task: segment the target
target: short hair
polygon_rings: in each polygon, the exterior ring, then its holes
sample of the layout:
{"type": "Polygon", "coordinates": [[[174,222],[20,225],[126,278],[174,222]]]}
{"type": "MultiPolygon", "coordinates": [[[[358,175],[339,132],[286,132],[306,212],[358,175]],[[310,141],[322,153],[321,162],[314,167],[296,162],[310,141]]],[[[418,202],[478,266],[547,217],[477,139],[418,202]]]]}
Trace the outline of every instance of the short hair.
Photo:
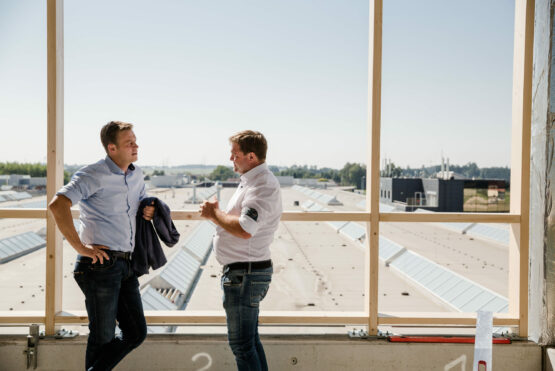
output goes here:
{"type": "Polygon", "coordinates": [[[102,127],[100,135],[101,141],[105,149],[106,153],[108,153],[108,144],[112,143],[113,144],[118,145],[117,140],[118,133],[126,130],[130,130],[133,128],[133,124],[120,121],[111,121],[102,127]]]}
{"type": "Polygon", "coordinates": [[[267,143],[266,139],[262,133],[255,131],[250,130],[246,130],[235,134],[228,139],[232,143],[237,143],[241,151],[245,154],[252,152],[255,154],[260,161],[265,161],[266,157],[267,149],[267,143]]]}

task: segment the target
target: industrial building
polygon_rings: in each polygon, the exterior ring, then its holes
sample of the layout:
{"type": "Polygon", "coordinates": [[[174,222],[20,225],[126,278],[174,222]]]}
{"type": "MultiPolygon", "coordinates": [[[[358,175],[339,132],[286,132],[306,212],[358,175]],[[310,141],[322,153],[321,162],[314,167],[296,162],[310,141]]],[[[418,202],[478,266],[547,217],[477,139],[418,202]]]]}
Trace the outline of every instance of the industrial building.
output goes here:
{"type": "MultiPolygon", "coordinates": [[[[402,178],[380,177],[380,202],[393,205],[405,211],[413,211],[419,208],[439,212],[489,211],[487,205],[493,203],[497,204],[505,201],[505,192],[508,186],[504,180],[494,179],[459,179],[421,178],[402,178]],[[467,190],[484,190],[486,210],[472,210],[470,205],[465,205],[465,194],[467,190]]],[[[494,212],[504,211],[496,207],[489,207],[494,212]]]]}

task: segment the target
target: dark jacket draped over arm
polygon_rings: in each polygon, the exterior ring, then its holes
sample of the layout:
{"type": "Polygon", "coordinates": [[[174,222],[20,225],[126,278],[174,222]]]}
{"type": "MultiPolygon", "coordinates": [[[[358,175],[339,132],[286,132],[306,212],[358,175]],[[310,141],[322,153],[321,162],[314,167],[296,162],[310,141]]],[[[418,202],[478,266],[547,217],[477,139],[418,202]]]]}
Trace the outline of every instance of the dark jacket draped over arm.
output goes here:
{"type": "Polygon", "coordinates": [[[135,246],[132,257],[132,267],[137,276],[141,276],[148,273],[150,267],[157,269],[164,265],[167,261],[159,241],[162,240],[166,246],[172,247],[178,242],[180,235],[175,226],[171,218],[170,210],[167,204],[155,197],[148,197],[141,201],[136,217],[136,225],[135,246]],[[143,218],[143,210],[145,206],[155,206],[155,211],[152,222],[148,221],[143,218]]]}

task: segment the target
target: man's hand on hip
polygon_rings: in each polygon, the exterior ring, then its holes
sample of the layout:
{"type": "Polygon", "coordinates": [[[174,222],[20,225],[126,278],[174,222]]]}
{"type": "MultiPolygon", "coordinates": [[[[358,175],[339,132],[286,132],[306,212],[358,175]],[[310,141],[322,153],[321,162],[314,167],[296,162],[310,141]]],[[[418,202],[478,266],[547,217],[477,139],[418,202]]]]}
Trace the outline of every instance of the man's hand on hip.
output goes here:
{"type": "Polygon", "coordinates": [[[91,258],[93,264],[100,260],[100,263],[103,264],[105,259],[110,260],[108,254],[102,250],[107,250],[110,248],[102,245],[98,245],[82,245],[80,249],[78,249],[78,253],[83,256],[91,258]]]}

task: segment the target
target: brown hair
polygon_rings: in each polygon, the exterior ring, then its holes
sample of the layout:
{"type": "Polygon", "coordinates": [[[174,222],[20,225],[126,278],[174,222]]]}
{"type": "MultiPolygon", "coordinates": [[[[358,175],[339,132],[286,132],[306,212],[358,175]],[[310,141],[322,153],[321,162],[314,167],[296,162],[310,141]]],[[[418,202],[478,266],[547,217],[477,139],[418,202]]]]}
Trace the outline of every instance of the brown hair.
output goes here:
{"type": "Polygon", "coordinates": [[[117,145],[117,137],[118,133],[126,130],[130,130],[133,128],[133,124],[120,121],[111,121],[102,127],[100,135],[101,141],[104,147],[106,152],[109,153],[107,148],[110,143],[117,145]]]}
{"type": "Polygon", "coordinates": [[[249,130],[245,130],[235,134],[228,139],[232,143],[237,143],[241,151],[245,154],[252,152],[257,156],[258,160],[264,162],[266,157],[267,149],[267,143],[266,139],[262,133],[254,131],[249,130]]]}

